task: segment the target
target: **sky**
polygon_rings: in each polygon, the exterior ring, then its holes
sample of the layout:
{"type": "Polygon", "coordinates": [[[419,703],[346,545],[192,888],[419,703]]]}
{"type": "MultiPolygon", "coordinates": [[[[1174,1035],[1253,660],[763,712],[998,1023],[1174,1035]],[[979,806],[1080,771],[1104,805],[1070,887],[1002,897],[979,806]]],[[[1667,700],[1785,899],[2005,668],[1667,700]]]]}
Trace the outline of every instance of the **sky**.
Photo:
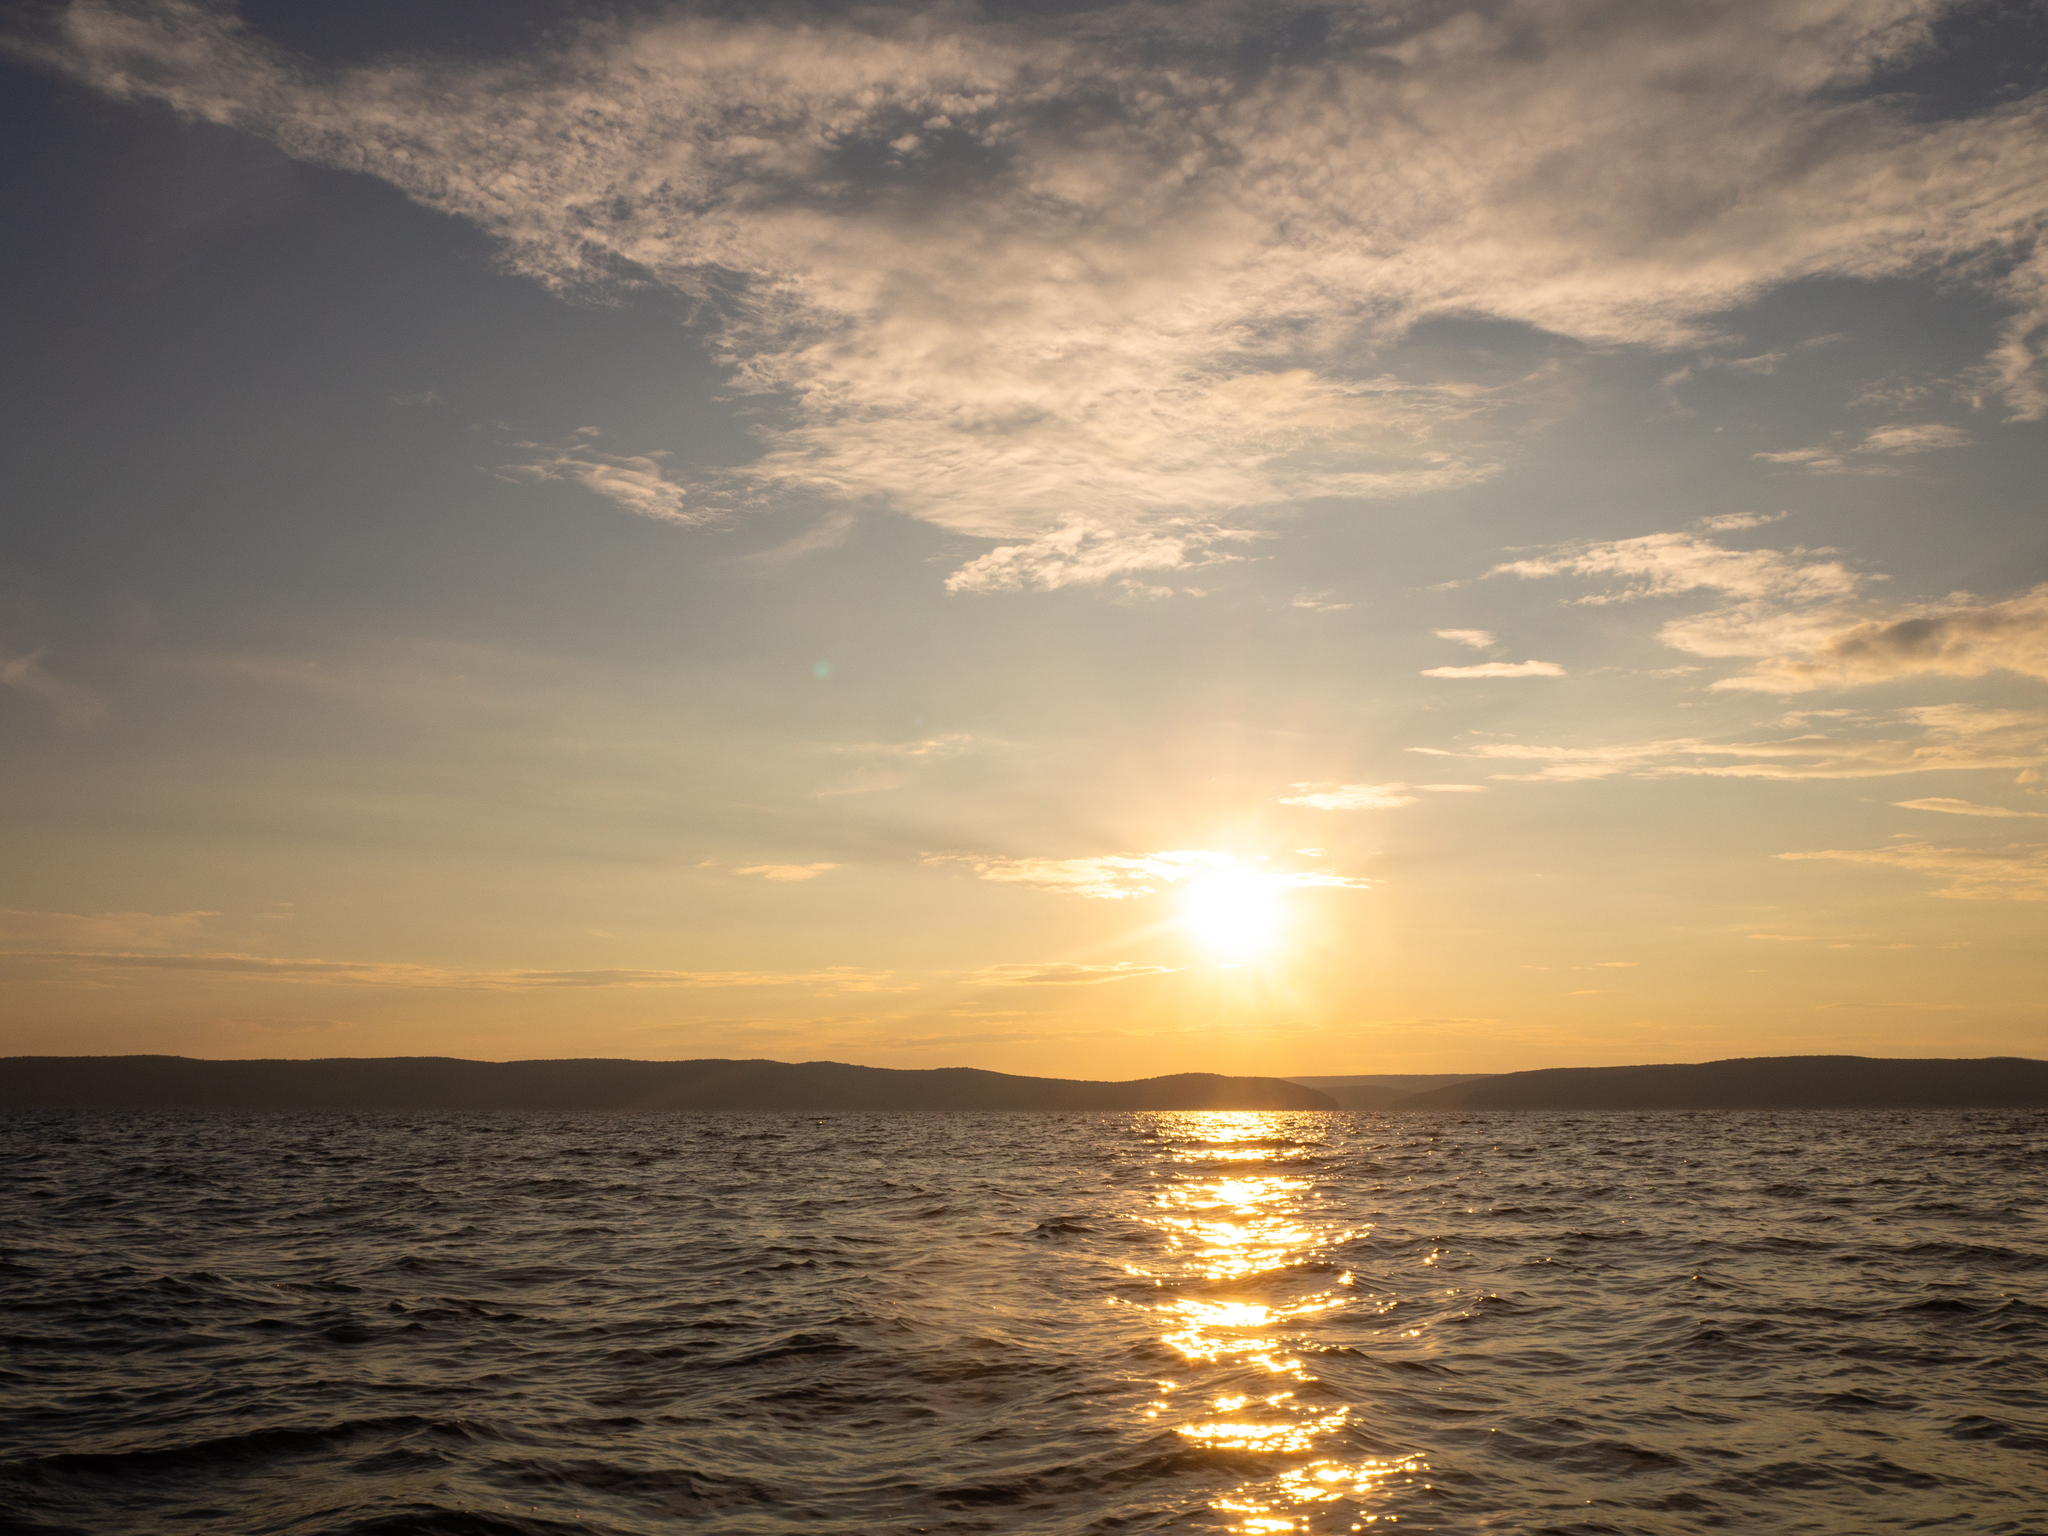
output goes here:
{"type": "Polygon", "coordinates": [[[19,223],[0,256],[5,472],[0,553],[0,1051],[46,1054],[758,1057],[1090,1077],[1484,1071],[1779,1054],[2048,1055],[2048,524],[2048,6],[1900,0],[768,5],[76,2],[11,10],[0,28],[0,176],[19,223]]]}

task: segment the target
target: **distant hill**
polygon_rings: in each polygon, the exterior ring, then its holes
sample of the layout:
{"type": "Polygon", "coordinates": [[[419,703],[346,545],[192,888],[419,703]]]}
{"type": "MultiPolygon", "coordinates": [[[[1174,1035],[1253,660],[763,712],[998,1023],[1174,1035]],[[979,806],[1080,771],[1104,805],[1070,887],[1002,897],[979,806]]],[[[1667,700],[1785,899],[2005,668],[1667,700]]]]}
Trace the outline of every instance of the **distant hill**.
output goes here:
{"type": "Polygon", "coordinates": [[[2048,1062],[2009,1057],[1974,1059],[1883,1059],[1852,1056],[1793,1056],[1734,1059],[1698,1064],[1546,1069],[1491,1076],[1433,1089],[1404,1098],[1391,1107],[1404,1110],[1491,1109],[1783,1109],[2048,1107],[2048,1062]]]}
{"type": "Polygon", "coordinates": [[[0,1110],[50,1109],[419,1111],[424,1110],[775,1110],[802,1111],[911,1110],[1335,1110],[1339,1105],[1319,1091],[1280,1079],[1194,1073],[1118,1082],[1023,1077],[965,1068],[895,1070],[823,1062],[574,1060],[486,1062],[434,1057],[362,1059],[212,1061],[170,1056],[0,1058],[0,1110]]]}
{"type": "Polygon", "coordinates": [[[1436,1088],[1475,1081],[1486,1074],[1379,1074],[1373,1075],[1296,1077],[1287,1080],[1327,1093],[1343,1110],[1374,1111],[1387,1109],[1404,1099],[1436,1088]]]}

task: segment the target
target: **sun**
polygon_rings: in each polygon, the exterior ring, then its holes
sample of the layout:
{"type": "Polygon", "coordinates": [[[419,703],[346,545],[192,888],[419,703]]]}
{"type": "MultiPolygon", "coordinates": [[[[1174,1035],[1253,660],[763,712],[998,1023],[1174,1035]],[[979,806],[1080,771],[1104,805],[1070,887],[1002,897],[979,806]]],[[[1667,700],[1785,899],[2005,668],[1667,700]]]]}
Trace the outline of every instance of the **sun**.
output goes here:
{"type": "Polygon", "coordinates": [[[1287,914],[1273,878],[1253,872],[1227,871],[1206,875],[1189,884],[1183,897],[1183,925],[1203,948],[1221,960],[1240,962],[1259,958],[1270,952],[1281,939],[1287,914]]]}

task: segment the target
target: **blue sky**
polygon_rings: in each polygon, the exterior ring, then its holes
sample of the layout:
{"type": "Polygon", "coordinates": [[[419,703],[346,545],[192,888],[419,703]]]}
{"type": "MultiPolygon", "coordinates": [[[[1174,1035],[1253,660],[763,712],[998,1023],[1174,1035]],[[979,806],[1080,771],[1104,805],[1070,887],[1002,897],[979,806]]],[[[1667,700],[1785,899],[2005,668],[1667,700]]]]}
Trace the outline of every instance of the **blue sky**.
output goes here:
{"type": "Polygon", "coordinates": [[[0,737],[12,769],[0,956],[18,1050],[203,1054],[750,1055],[1115,1076],[1167,1070],[1446,1071],[1804,1051],[2039,1054],[2039,927],[2048,891],[2048,571],[2039,492],[2048,386],[2048,145],[2037,10],[1814,0],[1650,11],[1585,4],[804,9],[67,5],[13,23],[5,176],[29,231],[7,251],[8,517],[0,567],[0,737]]]}

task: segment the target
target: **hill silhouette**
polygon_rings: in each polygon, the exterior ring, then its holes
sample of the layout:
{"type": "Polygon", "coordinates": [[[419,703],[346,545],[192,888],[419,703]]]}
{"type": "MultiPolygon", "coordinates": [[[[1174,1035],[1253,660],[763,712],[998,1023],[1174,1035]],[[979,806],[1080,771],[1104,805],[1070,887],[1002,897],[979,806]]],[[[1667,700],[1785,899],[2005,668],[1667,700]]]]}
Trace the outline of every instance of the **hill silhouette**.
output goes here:
{"type": "Polygon", "coordinates": [[[1487,1077],[1416,1093],[1391,1105],[1396,1109],[1787,1109],[2048,1107],[2048,1062],[2008,1057],[1973,1059],[1889,1059],[1848,1056],[1795,1056],[1730,1059],[1708,1063],[1535,1070],[1487,1077]]]}
{"type": "Polygon", "coordinates": [[[1319,1091],[1279,1079],[1190,1073],[1121,1082],[1024,1077],[967,1068],[898,1070],[824,1062],[791,1064],[762,1060],[649,1061],[586,1059],[491,1062],[432,1057],[213,1061],[171,1056],[19,1057],[0,1059],[0,1109],[269,1110],[396,1111],[467,1110],[826,1110],[1334,1110],[1338,1104],[1319,1091]]]}
{"type": "Polygon", "coordinates": [[[1342,1109],[1368,1111],[1389,1109],[1405,1099],[1436,1088],[1473,1081],[1492,1074],[1465,1073],[1461,1074],[1382,1074],[1339,1076],[1297,1076],[1287,1079],[1328,1094],[1342,1109]]]}

